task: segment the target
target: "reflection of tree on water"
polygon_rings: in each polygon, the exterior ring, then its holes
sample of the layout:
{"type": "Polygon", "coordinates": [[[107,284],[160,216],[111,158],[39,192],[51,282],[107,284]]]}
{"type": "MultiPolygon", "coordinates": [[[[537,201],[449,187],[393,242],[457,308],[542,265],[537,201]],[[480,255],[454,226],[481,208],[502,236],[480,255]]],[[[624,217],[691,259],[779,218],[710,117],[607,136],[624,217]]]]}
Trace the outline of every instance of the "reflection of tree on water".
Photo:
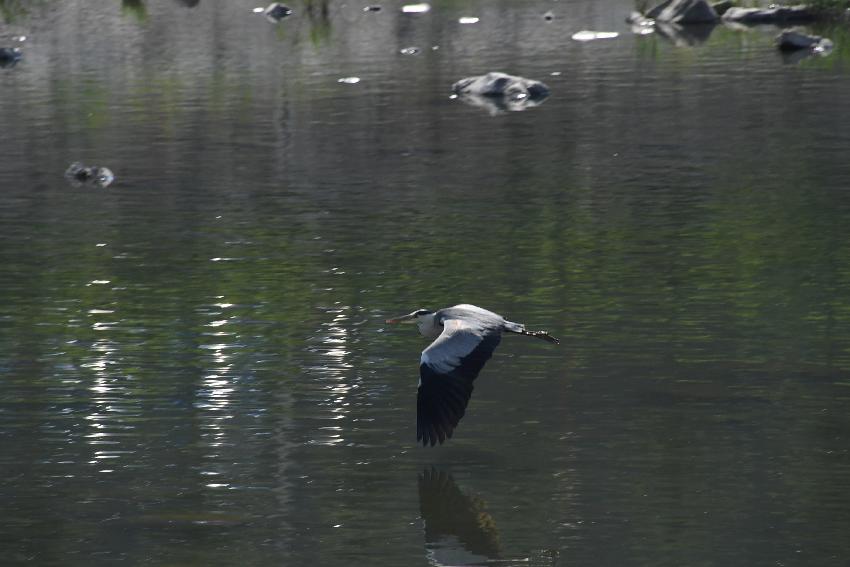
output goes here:
{"type": "Polygon", "coordinates": [[[529,565],[543,567],[555,567],[556,553],[547,551],[533,552],[531,557],[519,559],[501,559],[501,547],[499,535],[494,518],[486,511],[486,502],[478,496],[470,496],[461,491],[450,474],[431,468],[422,472],[418,478],[420,510],[424,525],[426,552],[429,562],[434,565],[462,565],[469,566],[492,565],[529,565]]]}
{"type": "Polygon", "coordinates": [[[143,21],[147,19],[147,8],[143,0],[122,0],[122,13],[128,14],[136,17],[139,21],[143,21]]]}
{"type": "Polygon", "coordinates": [[[315,45],[321,44],[328,40],[331,34],[331,26],[329,14],[329,0],[305,0],[304,8],[310,22],[310,34],[311,42],[315,45]]]}
{"type": "MultiPolygon", "coordinates": [[[[145,0],[122,0],[122,12],[133,15],[135,17],[140,21],[146,20],[147,16],[147,7],[145,4],[145,0]]],[[[176,3],[183,6],[193,8],[199,5],[200,0],[175,0],[176,3]]]]}
{"type": "Polygon", "coordinates": [[[27,14],[28,9],[32,8],[34,4],[43,4],[43,1],[39,2],[32,0],[0,0],[0,15],[2,15],[3,21],[4,23],[9,24],[13,23],[18,16],[27,14]]]}

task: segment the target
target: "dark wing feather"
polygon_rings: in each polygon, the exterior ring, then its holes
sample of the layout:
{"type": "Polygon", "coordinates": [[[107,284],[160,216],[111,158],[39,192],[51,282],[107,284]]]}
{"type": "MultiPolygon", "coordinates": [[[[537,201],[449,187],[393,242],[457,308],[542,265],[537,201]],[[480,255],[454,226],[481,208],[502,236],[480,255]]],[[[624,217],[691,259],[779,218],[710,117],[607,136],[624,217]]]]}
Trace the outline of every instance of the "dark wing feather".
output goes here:
{"type": "Polygon", "coordinates": [[[422,441],[423,445],[442,443],[449,438],[463,416],[473,390],[473,382],[501,340],[501,328],[482,328],[457,320],[446,320],[444,324],[444,332],[423,353],[420,368],[420,382],[417,398],[417,441],[422,441]]]}

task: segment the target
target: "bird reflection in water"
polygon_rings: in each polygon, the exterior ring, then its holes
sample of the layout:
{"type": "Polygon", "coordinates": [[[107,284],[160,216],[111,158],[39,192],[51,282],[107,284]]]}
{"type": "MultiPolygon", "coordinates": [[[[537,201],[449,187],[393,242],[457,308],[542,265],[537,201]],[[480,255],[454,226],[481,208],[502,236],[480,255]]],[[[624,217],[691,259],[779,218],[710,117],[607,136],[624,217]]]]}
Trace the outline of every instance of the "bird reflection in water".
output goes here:
{"type": "Polygon", "coordinates": [[[502,559],[499,535],[494,518],[486,511],[486,502],[479,497],[467,495],[459,489],[451,475],[443,471],[431,468],[420,473],[418,485],[419,491],[420,511],[424,524],[426,555],[430,564],[437,566],[463,566],[468,567],[498,565],[511,566],[555,567],[557,554],[553,551],[545,550],[533,552],[530,558],[502,559]]]}

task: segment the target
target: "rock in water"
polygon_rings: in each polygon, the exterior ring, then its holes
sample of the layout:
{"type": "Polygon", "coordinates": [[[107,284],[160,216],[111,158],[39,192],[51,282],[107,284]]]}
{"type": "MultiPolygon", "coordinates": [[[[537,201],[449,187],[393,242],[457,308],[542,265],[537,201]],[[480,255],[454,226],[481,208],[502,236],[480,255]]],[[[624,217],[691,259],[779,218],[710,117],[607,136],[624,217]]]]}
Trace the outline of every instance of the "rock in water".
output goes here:
{"type": "Polygon", "coordinates": [[[263,13],[271,21],[276,22],[292,14],[294,12],[289,7],[279,3],[271,3],[263,13]]]}
{"type": "Polygon", "coordinates": [[[671,0],[649,11],[646,16],[654,19],[659,22],[664,22],[682,25],[715,23],[720,19],[713,7],[705,0],[671,0]],[[659,7],[663,8],[658,10],[659,7]]]}
{"type": "Polygon", "coordinates": [[[824,51],[832,48],[832,44],[831,40],[818,36],[805,34],[797,30],[785,30],[776,37],[776,44],[779,49],[783,51],[812,50],[817,50],[824,51]]]}
{"type": "Polygon", "coordinates": [[[649,19],[655,20],[661,12],[665,10],[672,2],[674,0],[666,0],[655,6],[646,12],[643,16],[649,19]]]}
{"type": "Polygon", "coordinates": [[[106,167],[96,166],[86,166],[79,162],[74,162],[68,168],[65,173],[66,179],[73,185],[77,187],[85,185],[90,185],[102,188],[109,186],[114,180],[114,175],[112,171],[106,167]]]}
{"type": "Polygon", "coordinates": [[[4,47],[0,49],[0,67],[7,68],[14,67],[22,57],[22,54],[20,48],[10,48],[4,47]]]}
{"type": "Polygon", "coordinates": [[[469,94],[481,96],[541,99],[549,96],[549,88],[542,82],[499,72],[490,72],[484,75],[469,77],[460,80],[453,84],[452,89],[454,93],[460,95],[469,94]]]}
{"type": "Polygon", "coordinates": [[[776,6],[764,9],[758,8],[749,8],[733,7],[728,9],[723,16],[723,21],[745,24],[770,24],[796,22],[807,22],[817,19],[817,15],[809,7],[800,5],[802,6],[776,6]]]}
{"type": "Polygon", "coordinates": [[[468,77],[454,83],[452,90],[459,99],[468,104],[486,109],[492,116],[507,111],[519,111],[529,109],[542,103],[549,96],[549,88],[542,82],[499,72],[490,72],[485,75],[468,77]]]}
{"type": "Polygon", "coordinates": [[[733,0],[720,0],[711,4],[712,7],[718,15],[718,16],[722,17],[725,13],[735,5],[733,0]]]}

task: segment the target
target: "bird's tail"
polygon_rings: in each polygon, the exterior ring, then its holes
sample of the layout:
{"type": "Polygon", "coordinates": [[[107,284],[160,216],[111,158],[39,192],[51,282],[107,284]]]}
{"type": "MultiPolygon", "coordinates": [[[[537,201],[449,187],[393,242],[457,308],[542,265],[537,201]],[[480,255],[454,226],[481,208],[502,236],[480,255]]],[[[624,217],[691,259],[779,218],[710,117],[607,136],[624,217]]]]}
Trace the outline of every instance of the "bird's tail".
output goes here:
{"type": "Polygon", "coordinates": [[[525,328],[525,326],[521,324],[512,322],[506,322],[506,329],[511,332],[523,335],[535,337],[542,339],[554,344],[560,344],[560,341],[556,338],[552,336],[546,331],[531,331],[525,328]]]}

